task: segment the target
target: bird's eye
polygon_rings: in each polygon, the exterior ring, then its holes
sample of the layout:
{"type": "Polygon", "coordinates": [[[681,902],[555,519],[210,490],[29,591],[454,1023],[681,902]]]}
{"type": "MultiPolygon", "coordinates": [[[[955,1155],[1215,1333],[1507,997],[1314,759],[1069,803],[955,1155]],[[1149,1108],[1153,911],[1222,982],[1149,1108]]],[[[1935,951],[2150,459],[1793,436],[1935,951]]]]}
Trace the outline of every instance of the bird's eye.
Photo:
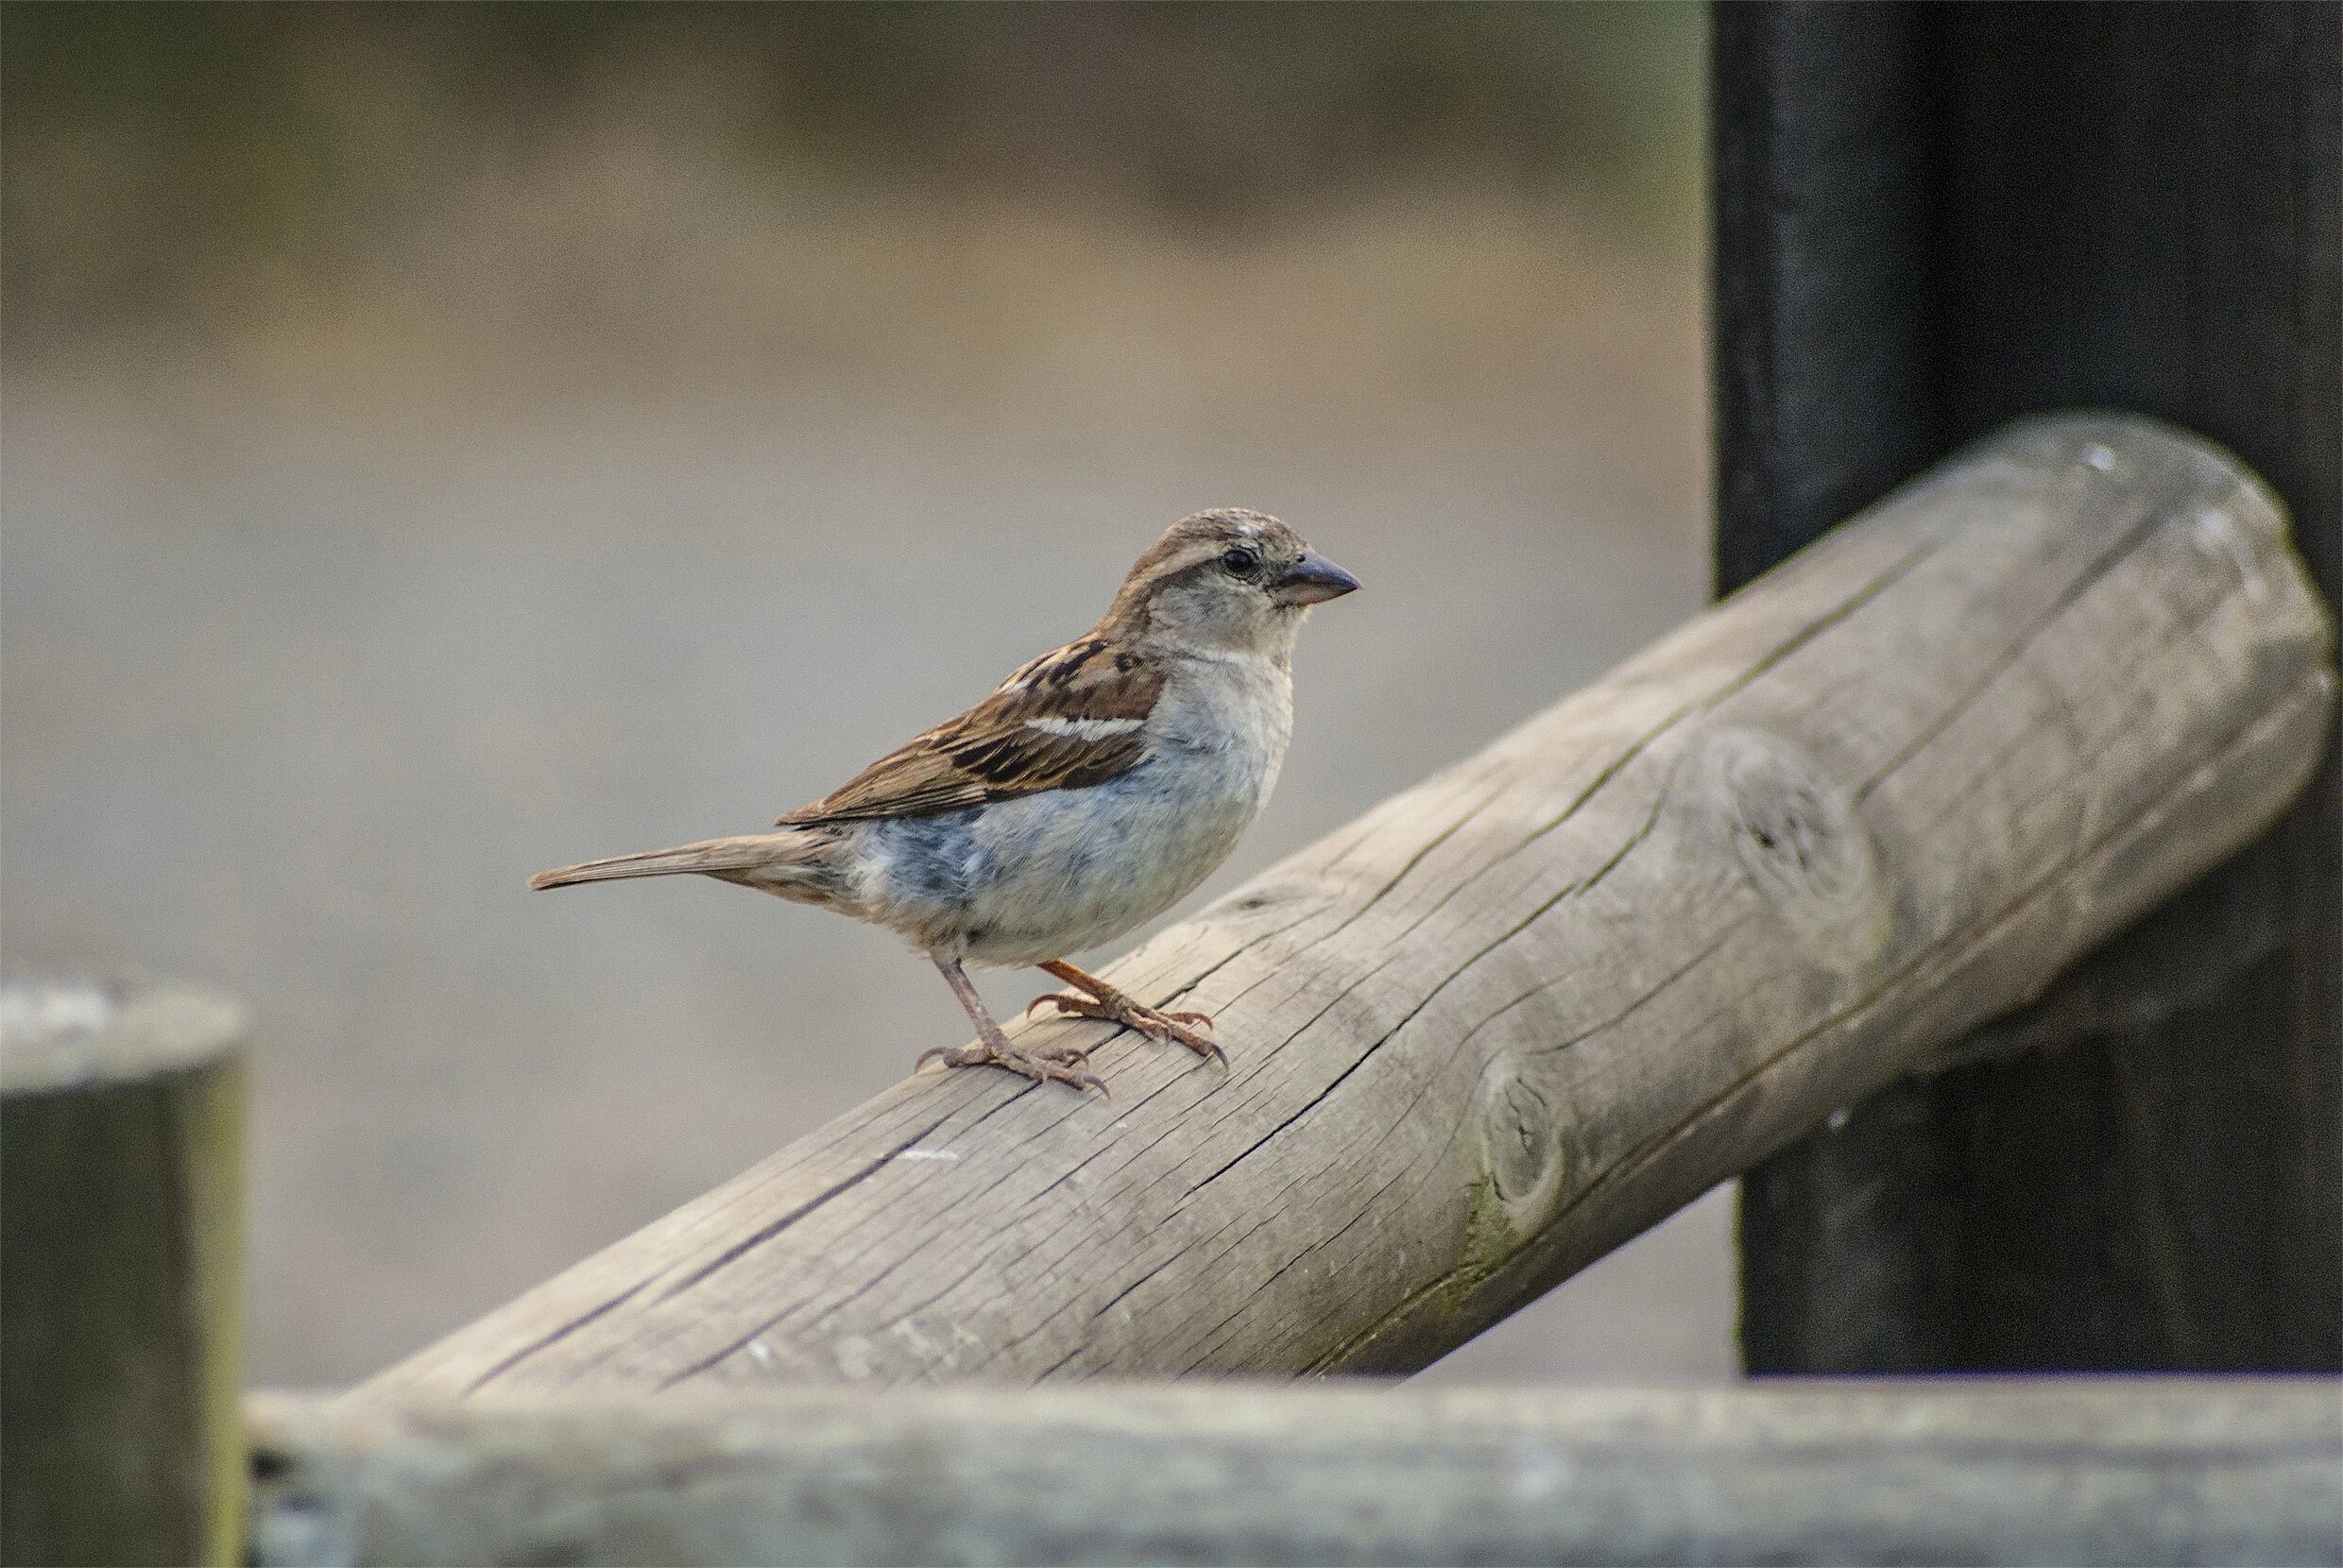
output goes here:
{"type": "Polygon", "coordinates": [[[1240,546],[1229,549],[1222,556],[1220,562],[1223,570],[1233,576],[1243,578],[1252,576],[1258,569],[1260,562],[1258,554],[1251,549],[1240,546]]]}

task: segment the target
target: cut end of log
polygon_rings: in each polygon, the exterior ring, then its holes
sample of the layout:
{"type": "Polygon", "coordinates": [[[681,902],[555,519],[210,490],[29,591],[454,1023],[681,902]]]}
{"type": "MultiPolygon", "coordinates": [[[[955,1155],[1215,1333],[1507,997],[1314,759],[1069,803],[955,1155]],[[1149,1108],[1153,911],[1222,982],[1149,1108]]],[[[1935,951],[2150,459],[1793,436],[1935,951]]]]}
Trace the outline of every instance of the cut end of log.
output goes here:
{"type": "Polygon", "coordinates": [[[192,986],[107,979],[35,978],[0,982],[0,1093],[31,1094],[101,1082],[126,1082],[201,1065],[240,1046],[249,1022],[244,1007],[221,994],[192,986]]]}

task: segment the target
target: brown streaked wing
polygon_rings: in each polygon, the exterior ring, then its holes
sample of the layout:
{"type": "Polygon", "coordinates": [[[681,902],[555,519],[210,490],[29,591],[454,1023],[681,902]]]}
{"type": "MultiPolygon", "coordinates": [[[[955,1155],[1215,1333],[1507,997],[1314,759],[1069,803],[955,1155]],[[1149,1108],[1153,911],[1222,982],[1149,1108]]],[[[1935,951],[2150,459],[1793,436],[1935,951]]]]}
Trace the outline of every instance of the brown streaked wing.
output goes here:
{"type": "Polygon", "coordinates": [[[1145,721],[1163,687],[1162,673],[1145,661],[1095,637],[1079,640],[1023,666],[981,704],[874,762],[830,795],[779,817],[777,826],[800,827],[884,817],[922,815],[1057,789],[1082,788],[1104,782],[1135,766],[1147,754],[1143,731],[1137,724],[1109,733],[1066,733],[1035,727],[1036,721],[1103,722],[1145,721]]]}

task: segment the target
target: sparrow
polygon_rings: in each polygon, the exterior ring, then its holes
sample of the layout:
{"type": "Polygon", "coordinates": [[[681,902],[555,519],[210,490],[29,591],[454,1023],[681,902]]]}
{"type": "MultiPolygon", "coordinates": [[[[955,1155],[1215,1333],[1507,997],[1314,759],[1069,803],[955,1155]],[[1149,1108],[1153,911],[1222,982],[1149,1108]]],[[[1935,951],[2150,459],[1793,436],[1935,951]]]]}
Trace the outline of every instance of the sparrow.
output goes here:
{"type": "Polygon", "coordinates": [[[895,930],[937,967],[976,1029],[976,1045],[926,1051],[914,1065],[987,1066],[1105,1093],[1080,1046],[1020,1047],[1009,1041],[967,978],[965,965],[1035,965],[1067,986],[1029,1004],[1114,1024],[1224,1061],[1206,1014],[1158,1011],[1066,961],[1067,953],[1116,940],[1178,902],[1222,863],[1268,802],[1291,737],[1292,649],[1308,607],[1357,589],[1358,579],[1315,553],[1284,522],[1256,511],[1223,507],[1178,520],[1134,565],[1103,616],[1087,634],[1020,667],[974,707],[875,761],[828,796],[778,817],[775,831],[598,860],[538,874],[531,888],[684,874],[707,876],[895,930]]]}

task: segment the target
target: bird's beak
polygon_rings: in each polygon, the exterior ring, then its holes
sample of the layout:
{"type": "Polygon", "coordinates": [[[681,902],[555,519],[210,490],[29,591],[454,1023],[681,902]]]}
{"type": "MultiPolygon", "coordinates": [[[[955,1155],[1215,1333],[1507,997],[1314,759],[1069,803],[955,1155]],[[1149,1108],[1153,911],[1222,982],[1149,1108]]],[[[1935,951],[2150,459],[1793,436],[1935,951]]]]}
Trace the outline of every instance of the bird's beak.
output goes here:
{"type": "Polygon", "coordinates": [[[1360,583],[1346,571],[1311,552],[1306,551],[1296,563],[1273,583],[1273,597],[1278,604],[1290,606],[1304,606],[1336,598],[1360,588],[1360,583]]]}

